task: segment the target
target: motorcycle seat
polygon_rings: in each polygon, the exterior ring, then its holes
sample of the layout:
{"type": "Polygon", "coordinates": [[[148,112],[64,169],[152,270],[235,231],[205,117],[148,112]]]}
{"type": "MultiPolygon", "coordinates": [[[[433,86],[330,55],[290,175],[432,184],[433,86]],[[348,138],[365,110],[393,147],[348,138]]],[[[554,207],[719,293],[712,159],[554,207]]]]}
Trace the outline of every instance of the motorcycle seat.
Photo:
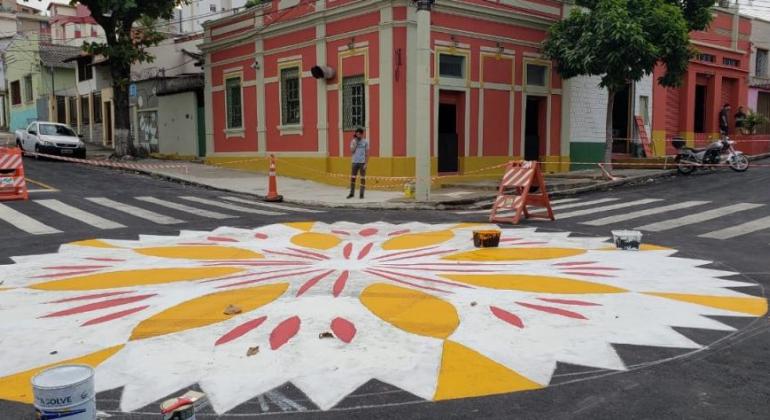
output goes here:
{"type": "Polygon", "coordinates": [[[707,150],[707,148],[683,148],[690,151],[694,153],[699,153],[707,150]]]}

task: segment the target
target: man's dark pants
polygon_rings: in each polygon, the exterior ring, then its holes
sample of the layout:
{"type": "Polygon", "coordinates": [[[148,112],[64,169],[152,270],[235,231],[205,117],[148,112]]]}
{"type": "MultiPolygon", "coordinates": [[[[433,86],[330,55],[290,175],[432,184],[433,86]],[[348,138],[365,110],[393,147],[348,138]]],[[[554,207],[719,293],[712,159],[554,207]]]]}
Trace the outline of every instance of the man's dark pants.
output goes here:
{"type": "Polygon", "coordinates": [[[366,181],[366,164],[362,163],[353,163],[352,168],[350,187],[350,196],[354,195],[355,189],[356,178],[359,173],[361,177],[360,186],[360,195],[363,196],[365,191],[366,181]]]}

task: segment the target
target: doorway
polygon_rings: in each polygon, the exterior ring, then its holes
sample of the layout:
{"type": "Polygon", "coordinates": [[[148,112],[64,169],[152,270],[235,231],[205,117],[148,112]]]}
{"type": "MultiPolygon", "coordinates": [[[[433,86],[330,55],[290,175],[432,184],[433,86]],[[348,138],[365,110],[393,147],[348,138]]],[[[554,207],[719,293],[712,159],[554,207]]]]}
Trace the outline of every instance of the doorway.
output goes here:
{"type": "Polygon", "coordinates": [[[539,96],[526,96],[525,117],[524,148],[524,160],[531,161],[539,160],[541,155],[541,144],[544,144],[546,129],[545,122],[547,115],[547,98],[539,96]]]}
{"type": "MultiPolygon", "coordinates": [[[[770,92],[758,92],[757,108],[756,112],[761,115],[765,116],[770,121],[770,92]]],[[[770,122],[766,122],[756,127],[756,134],[770,134],[770,122]]]]}
{"type": "Polygon", "coordinates": [[[631,112],[631,85],[626,83],[626,86],[615,94],[612,119],[613,149],[613,153],[622,154],[631,154],[631,120],[630,116],[631,112]]]}
{"type": "Polygon", "coordinates": [[[437,155],[438,161],[438,172],[443,173],[457,173],[459,170],[459,158],[462,154],[464,139],[465,96],[464,92],[445,90],[441,90],[439,94],[438,115],[437,127],[438,135],[437,155]]]}
{"type": "Polygon", "coordinates": [[[113,128],[112,107],[112,103],[113,102],[109,101],[104,103],[104,120],[105,142],[105,146],[113,146],[113,128]]]}
{"type": "Polygon", "coordinates": [[[694,117],[694,133],[705,133],[707,90],[707,86],[703,85],[696,85],[695,92],[694,117]]]}

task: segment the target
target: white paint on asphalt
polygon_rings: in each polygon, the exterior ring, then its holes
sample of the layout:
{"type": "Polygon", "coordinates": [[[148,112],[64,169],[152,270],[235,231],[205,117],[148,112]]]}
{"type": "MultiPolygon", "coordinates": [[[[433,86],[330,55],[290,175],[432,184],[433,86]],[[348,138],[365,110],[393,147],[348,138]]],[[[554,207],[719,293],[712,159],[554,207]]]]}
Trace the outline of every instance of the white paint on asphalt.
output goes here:
{"type": "Polygon", "coordinates": [[[567,209],[584,207],[592,205],[605,203],[620,200],[617,198],[605,198],[601,199],[577,203],[561,205],[552,207],[552,210],[556,211],[557,210],[563,210],[567,209]]]}
{"type": "Polygon", "coordinates": [[[626,208],[648,204],[661,201],[663,199],[644,199],[600,207],[595,207],[556,215],[557,220],[559,220],[576,217],[590,215],[603,212],[616,210],[626,208]]]}
{"type": "Polygon", "coordinates": [[[116,201],[103,197],[91,197],[86,199],[92,202],[130,215],[136,217],[150,221],[154,223],[166,225],[184,223],[184,221],[134,206],[116,201]]]}
{"type": "Polygon", "coordinates": [[[670,205],[637,211],[629,213],[625,213],[620,215],[610,216],[602,218],[581,223],[581,224],[593,226],[604,226],[614,223],[625,222],[630,220],[677,210],[685,209],[710,203],[709,201],[687,201],[670,205]]]}
{"type": "Polygon", "coordinates": [[[61,231],[46,225],[4,204],[0,204],[0,220],[6,221],[13,226],[21,230],[34,235],[41,235],[61,233],[61,231]]]}
{"type": "Polygon", "coordinates": [[[43,199],[39,200],[35,200],[34,202],[62,215],[72,218],[91,226],[104,230],[125,228],[126,226],[122,224],[103,218],[94,214],[72,206],[55,199],[43,199]]]}
{"type": "Polygon", "coordinates": [[[698,236],[705,238],[725,240],[762,230],[770,229],[770,216],[754,220],[738,225],[704,234],[698,236]]]}
{"type": "Polygon", "coordinates": [[[241,203],[278,209],[283,210],[305,213],[324,213],[324,211],[294,207],[272,203],[263,202],[255,200],[249,200],[247,199],[229,196],[219,197],[221,198],[230,201],[241,203]]]}
{"type": "Polygon", "coordinates": [[[732,205],[706,211],[699,213],[678,218],[670,219],[657,222],[635,228],[634,229],[655,232],[660,232],[673,229],[680,227],[699,223],[734,214],[739,212],[765,206],[763,204],[745,203],[740,203],[732,205]]]}
{"type": "MultiPolygon", "coordinates": [[[[460,211],[453,213],[460,215],[477,214],[481,214],[490,213],[492,209],[481,209],[483,210],[460,211]]],[[[568,199],[562,199],[550,201],[550,203],[552,206],[556,204],[571,203],[580,200],[576,198],[570,198],[568,199]]],[[[552,207],[552,209],[556,210],[556,207],[552,207]]],[[[615,199],[611,199],[608,201],[617,200],[615,199]]],[[[585,205],[591,205],[590,204],[585,205]]],[[[604,202],[606,201],[601,201],[604,202]]]]}
{"type": "Polygon", "coordinates": [[[136,197],[136,199],[142,201],[154,204],[175,210],[196,215],[201,217],[221,220],[236,217],[236,216],[197,208],[152,197],[148,196],[141,197],[136,197]]]}
{"type": "Polygon", "coordinates": [[[224,203],[218,201],[210,200],[192,196],[183,196],[179,198],[186,200],[208,205],[212,206],[240,212],[264,215],[272,215],[272,216],[285,214],[286,213],[260,210],[232,204],[224,203]]]}

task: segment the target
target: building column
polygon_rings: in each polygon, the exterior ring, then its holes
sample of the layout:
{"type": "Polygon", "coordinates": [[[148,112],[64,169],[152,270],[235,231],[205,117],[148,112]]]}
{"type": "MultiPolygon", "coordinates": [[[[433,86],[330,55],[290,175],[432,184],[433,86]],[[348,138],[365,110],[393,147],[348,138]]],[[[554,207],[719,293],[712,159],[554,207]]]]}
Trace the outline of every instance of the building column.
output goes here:
{"type": "Polygon", "coordinates": [[[431,182],[430,129],[431,114],[430,97],[431,92],[430,63],[431,51],[430,46],[431,8],[434,0],[418,0],[416,18],[417,22],[416,45],[416,76],[415,107],[416,113],[413,114],[415,118],[415,164],[416,184],[415,193],[417,201],[428,201],[430,197],[431,182]]]}
{"type": "Polygon", "coordinates": [[[255,89],[256,93],[257,143],[257,149],[259,153],[267,155],[266,132],[265,90],[264,67],[263,40],[260,38],[255,41],[255,52],[256,72],[256,84],[255,89]]]}
{"type": "MultiPolygon", "coordinates": [[[[317,92],[316,96],[317,102],[317,119],[318,141],[318,151],[325,154],[328,153],[328,136],[327,81],[322,78],[316,79],[317,87],[317,92]]],[[[327,52],[326,45],[326,32],[325,21],[316,25],[316,61],[318,65],[322,65],[326,64],[326,56],[327,52]]]]}
{"type": "Polygon", "coordinates": [[[679,117],[680,121],[680,130],[690,146],[694,143],[694,107],[695,97],[696,77],[697,73],[693,68],[685,75],[685,80],[681,88],[679,105],[680,109],[680,113],[679,117]]]}
{"type": "MultiPolygon", "coordinates": [[[[205,122],[206,156],[211,155],[215,153],[214,142],[213,105],[212,88],[212,66],[211,62],[212,58],[211,54],[205,54],[204,77],[204,106],[205,122]]],[[[103,138],[108,131],[103,128],[103,138]]],[[[111,116],[114,115],[111,111],[111,116]]]]}
{"type": "Polygon", "coordinates": [[[380,9],[379,52],[379,90],[380,94],[379,113],[379,142],[380,146],[379,153],[379,157],[391,157],[393,154],[393,60],[394,56],[393,45],[393,9],[389,1],[384,8],[380,9]]]}
{"type": "Polygon", "coordinates": [[[570,112],[572,104],[571,92],[572,86],[572,79],[562,80],[561,92],[561,118],[560,159],[561,163],[560,168],[561,171],[568,171],[571,165],[568,163],[571,159],[571,137],[571,123],[570,112]]]}

